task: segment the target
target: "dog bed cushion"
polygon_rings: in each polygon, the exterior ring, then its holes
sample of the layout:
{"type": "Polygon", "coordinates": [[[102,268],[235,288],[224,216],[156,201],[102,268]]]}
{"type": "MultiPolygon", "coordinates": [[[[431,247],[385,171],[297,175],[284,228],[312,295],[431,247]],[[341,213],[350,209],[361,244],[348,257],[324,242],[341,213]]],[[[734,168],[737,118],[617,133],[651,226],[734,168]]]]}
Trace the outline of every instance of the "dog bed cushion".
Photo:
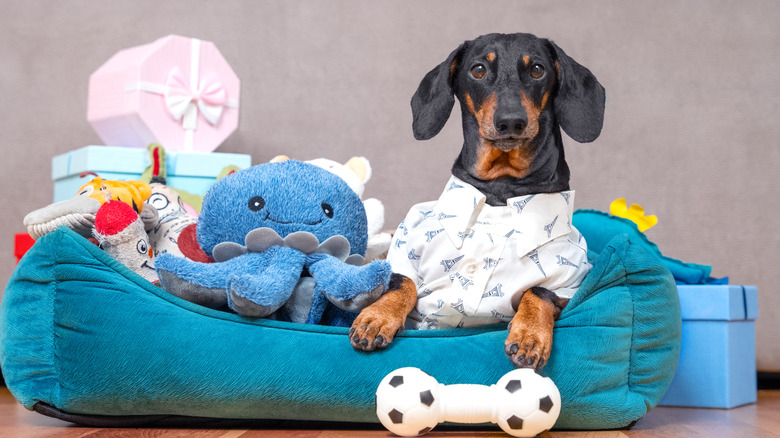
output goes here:
{"type": "MultiPolygon", "coordinates": [[[[373,395],[380,380],[393,369],[409,366],[422,368],[443,384],[468,383],[491,385],[513,368],[503,351],[507,325],[466,329],[405,331],[388,349],[367,354],[351,348],[346,329],[247,318],[202,307],[170,295],[124,267],[87,240],[62,227],[40,239],[19,264],[7,286],[0,307],[0,362],[9,390],[26,408],[83,424],[144,426],[164,416],[186,424],[188,419],[262,419],[377,423],[373,395]]],[[[556,428],[599,429],[624,427],[639,419],[660,400],[673,376],[679,352],[681,324],[678,299],[673,278],[658,258],[625,236],[617,236],[601,250],[588,277],[563,312],[555,328],[552,355],[543,372],[555,381],[562,395],[562,410],[556,428]]]]}
{"type": "Polygon", "coordinates": [[[670,271],[678,284],[704,284],[715,280],[710,277],[712,266],[688,263],[663,255],[657,245],[649,240],[644,233],[640,231],[635,223],[630,220],[619,217],[598,210],[582,209],[574,212],[572,219],[579,231],[586,236],[589,250],[599,253],[609,243],[614,236],[622,234],[628,235],[634,243],[642,246],[661,260],[670,271]]]}

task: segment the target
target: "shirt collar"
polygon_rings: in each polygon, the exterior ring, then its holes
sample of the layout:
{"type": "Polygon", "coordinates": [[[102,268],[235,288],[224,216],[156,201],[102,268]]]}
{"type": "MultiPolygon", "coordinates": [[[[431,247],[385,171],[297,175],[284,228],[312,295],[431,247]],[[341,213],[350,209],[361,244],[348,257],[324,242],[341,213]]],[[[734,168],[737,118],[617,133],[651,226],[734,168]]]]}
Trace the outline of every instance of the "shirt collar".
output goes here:
{"type": "Polygon", "coordinates": [[[434,213],[447,234],[457,248],[461,247],[464,239],[464,235],[474,224],[485,204],[486,196],[474,187],[460,180],[453,175],[448,182],[434,209],[434,213]]]}
{"type": "Polygon", "coordinates": [[[512,212],[508,216],[504,210],[502,217],[510,216],[509,223],[518,232],[527,237],[519,240],[517,246],[518,256],[522,256],[545,243],[570,232],[575,191],[555,193],[526,195],[508,199],[506,206],[486,206],[486,196],[469,184],[452,175],[432,212],[456,248],[461,248],[466,237],[485,208],[496,209],[508,209],[512,212]]]}

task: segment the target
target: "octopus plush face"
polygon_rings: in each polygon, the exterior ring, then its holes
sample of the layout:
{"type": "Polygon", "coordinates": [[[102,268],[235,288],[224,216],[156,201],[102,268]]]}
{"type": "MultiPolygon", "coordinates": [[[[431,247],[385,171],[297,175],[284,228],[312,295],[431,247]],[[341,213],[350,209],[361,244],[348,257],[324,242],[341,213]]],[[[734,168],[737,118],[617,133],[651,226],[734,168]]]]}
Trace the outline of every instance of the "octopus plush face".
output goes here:
{"type": "Polygon", "coordinates": [[[313,234],[321,242],[334,235],[342,235],[349,241],[352,254],[365,255],[367,240],[367,221],[365,211],[360,199],[341,178],[317,166],[292,160],[282,162],[262,164],[237,172],[219,180],[209,191],[205,197],[197,228],[198,242],[210,257],[215,246],[222,242],[233,242],[243,244],[248,233],[254,229],[266,227],[274,230],[283,238],[294,232],[305,231],[313,234]]]}

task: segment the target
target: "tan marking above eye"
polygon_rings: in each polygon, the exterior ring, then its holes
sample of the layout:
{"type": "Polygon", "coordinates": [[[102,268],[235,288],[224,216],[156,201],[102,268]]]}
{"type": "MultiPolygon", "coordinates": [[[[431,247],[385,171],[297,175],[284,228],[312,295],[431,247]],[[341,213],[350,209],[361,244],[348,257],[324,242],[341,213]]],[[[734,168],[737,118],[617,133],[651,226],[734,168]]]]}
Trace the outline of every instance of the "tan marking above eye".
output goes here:
{"type": "Polygon", "coordinates": [[[523,57],[523,62],[526,67],[530,64],[530,56],[526,55],[524,56],[523,57]]]}
{"type": "Polygon", "coordinates": [[[493,52],[491,52],[486,55],[486,57],[487,61],[492,62],[496,59],[496,54],[493,52]]]}

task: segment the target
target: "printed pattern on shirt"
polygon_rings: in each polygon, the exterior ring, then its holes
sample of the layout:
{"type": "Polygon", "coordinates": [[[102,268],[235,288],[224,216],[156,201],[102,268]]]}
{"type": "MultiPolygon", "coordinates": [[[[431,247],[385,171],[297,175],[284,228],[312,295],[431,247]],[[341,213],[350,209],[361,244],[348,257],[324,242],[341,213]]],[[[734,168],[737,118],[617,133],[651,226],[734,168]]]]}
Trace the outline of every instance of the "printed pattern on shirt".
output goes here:
{"type": "Polygon", "coordinates": [[[514,311],[511,304],[513,298],[535,286],[546,287],[562,297],[571,297],[591,267],[587,261],[587,245],[579,232],[571,226],[574,192],[528,195],[510,199],[505,207],[487,206],[484,196],[477,189],[453,176],[438,200],[415,205],[399,227],[387,257],[395,271],[415,280],[418,291],[418,301],[407,322],[407,327],[425,329],[470,326],[511,320],[514,311]]]}

